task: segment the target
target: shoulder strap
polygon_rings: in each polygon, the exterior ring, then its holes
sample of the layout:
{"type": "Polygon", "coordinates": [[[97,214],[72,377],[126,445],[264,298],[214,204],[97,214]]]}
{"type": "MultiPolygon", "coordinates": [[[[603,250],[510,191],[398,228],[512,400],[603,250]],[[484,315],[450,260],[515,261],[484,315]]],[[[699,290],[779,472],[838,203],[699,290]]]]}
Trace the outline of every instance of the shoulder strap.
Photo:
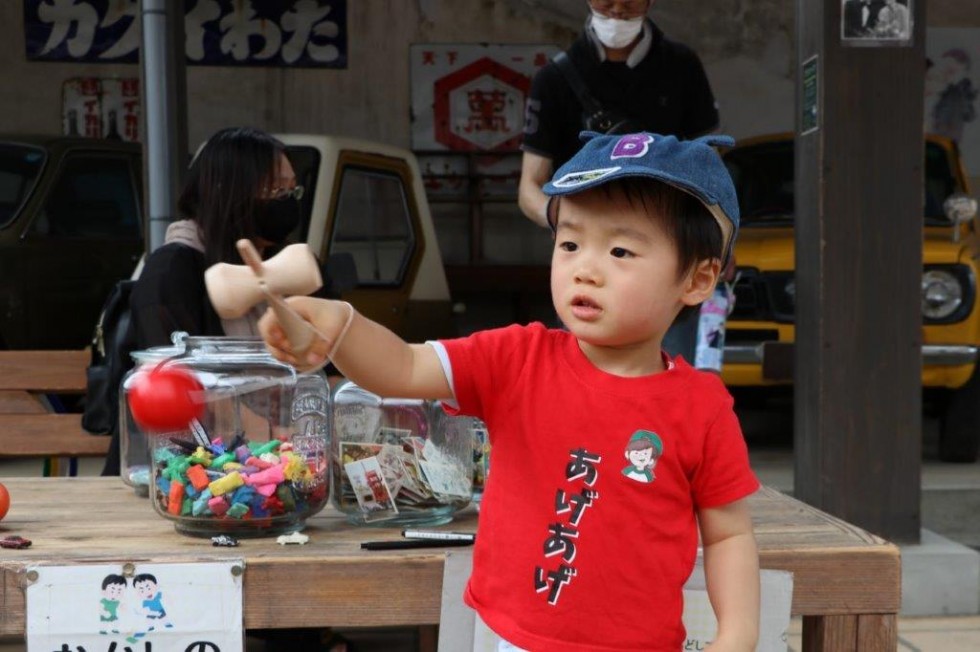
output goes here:
{"type": "Polygon", "coordinates": [[[562,74],[588,114],[594,114],[602,110],[602,106],[589,91],[584,81],[567,53],[563,51],[553,57],[554,62],[562,74]]]}

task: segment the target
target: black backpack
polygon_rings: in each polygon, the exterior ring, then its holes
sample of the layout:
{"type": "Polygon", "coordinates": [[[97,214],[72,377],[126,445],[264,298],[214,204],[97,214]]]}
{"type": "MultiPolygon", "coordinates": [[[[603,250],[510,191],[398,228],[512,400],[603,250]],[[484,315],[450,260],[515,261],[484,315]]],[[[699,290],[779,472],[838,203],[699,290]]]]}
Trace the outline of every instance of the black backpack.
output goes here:
{"type": "Polygon", "coordinates": [[[132,289],[137,281],[123,280],[116,283],[106,300],[94,333],[91,348],[91,362],[86,371],[86,393],[81,426],[91,434],[118,436],[119,424],[119,411],[118,394],[121,382],[125,374],[133,365],[130,354],[136,347],[129,303],[132,289]]]}

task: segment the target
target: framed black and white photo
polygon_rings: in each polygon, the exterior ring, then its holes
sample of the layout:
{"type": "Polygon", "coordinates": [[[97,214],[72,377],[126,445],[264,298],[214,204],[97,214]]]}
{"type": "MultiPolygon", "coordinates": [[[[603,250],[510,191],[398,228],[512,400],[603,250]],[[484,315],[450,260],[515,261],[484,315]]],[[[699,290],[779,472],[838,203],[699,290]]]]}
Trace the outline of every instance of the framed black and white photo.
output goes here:
{"type": "Polygon", "coordinates": [[[903,46],[911,44],[913,25],[912,0],[842,0],[841,23],[841,40],[843,45],[854,46],[903,46]]]}

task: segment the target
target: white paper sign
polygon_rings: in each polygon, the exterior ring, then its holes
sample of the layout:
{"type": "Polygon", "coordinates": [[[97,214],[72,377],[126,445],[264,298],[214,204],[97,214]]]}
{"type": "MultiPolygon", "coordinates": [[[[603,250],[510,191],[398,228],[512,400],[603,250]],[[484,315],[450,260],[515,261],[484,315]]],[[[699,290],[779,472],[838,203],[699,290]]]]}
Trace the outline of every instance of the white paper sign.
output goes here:
{"type": "Polygon", "coordinates": [[[26,591],[27,644],[30,651],[141,652],[152,650],[182,652],[242,652],[244,646],[242,581],[243,559],[216,562],[167,564],[147,563],[58,566],[36,566],[28,569],[29,584],[26,591]]]}

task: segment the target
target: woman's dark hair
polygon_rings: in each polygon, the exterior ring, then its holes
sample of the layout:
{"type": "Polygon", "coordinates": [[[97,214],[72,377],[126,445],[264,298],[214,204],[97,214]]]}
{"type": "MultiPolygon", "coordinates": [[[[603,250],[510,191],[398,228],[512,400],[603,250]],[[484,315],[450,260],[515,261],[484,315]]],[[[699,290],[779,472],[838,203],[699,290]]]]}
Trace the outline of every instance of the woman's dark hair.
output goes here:
{"type": "Polygon", "coordinates": [[[204,242],[207,265],[219,262],[242,263],[234,243],[241,238],[255,239],[256,233],[254,218],[256,199],[263,185],[272,180],[281,154],[285,151],[284,145],[277,139],[258,129],[247,127],[221,129],[210,138],[193,161],[178,201],[178,209],[183,217],[194,220],[199,225],[204,242]]]}

